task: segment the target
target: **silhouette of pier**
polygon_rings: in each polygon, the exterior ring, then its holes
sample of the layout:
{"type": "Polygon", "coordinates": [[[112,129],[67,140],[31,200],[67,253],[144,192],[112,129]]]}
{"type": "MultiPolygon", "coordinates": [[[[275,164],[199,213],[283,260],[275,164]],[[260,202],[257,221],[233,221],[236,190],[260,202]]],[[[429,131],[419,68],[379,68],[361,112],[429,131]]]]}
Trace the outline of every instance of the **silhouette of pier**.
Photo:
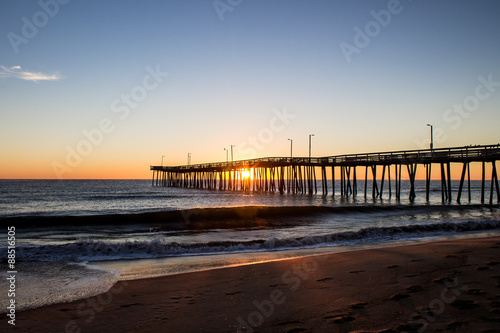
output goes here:
{"type": "Polygon", "coordinates": [[[331,188],[335,196],[336,176],[340,174],[340,197],[358,196],[358,183],[364,180],[364,198],[368,196],[367,189],[368,182],[372,181],[371,192],[372,198],[382,198],[384,186],[388,186],[388,196],[400,200],[401,190],[402,170],[406,170],[410,185],[408,197],[411,202],[415,199],[415,179],[418,165],[425,167],[426,200],[429,200],[432,166],[436,165],[440,173],[441,196],[443,202],[452,202],[451,163],[462,164],[462,170],[456,200],[460,203],[466,178],[468,189],[468,199],[471,200],[470,163],[482,163],[481,194],[481,203],[485,203],[486,191],[486,166],[491,163],[491,174],[489,190],[489,201],[492,205],[495,193],[497,204],[500,200],[500,194],[496,167],[496,163],[500,158],[500,144],[432,149],[355,154],[321,157],[271,157],[234,161],[175,166],[150,166],[153,172],[152,185],[161,186],[235,191],[274,192],[298,194],[316,194],[318,190],[316,171],[320,172],[322,195],[328,195],[328,182],[331,182],[331,188]],[[360,167],[365,177],[358,178],[360,167]],[[376,172],[381,169],[381,177],[377,178],[380,173],[376,172]]]}

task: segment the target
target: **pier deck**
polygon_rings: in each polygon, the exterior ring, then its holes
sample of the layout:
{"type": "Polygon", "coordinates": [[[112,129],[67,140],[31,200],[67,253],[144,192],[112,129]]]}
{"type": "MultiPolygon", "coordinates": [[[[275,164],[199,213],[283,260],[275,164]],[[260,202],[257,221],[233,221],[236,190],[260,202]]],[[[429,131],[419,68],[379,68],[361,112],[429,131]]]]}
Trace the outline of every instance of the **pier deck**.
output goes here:
{"type": "Polygon", "coordinates": [[[328,180],[332,183],[333,194],[335,194],[335,170],[340,168],[340,196],[356,196],[358,192],[357,167],[364,167],[364,196],[367,197],[367,185],[369,171],[372,176],[372,198],[381,198],[386,177],[388,182],[389,198],[393,195],[391,183],[391,167],[393,168],[394,194],[398,201],[401,196],[401,185],[402,165],[407,170],[410,183],[410,188],[408,196],[410,201],[415,200],[415,177],[418,165],[424,165],[426,173],[426,197],[428,201],[431,178],[431,168],[433,164],[439,165],[440,169],[442,198],[443,202],[452,200],[451,176],[451,163],[462,163],[462,171],[456,200],[460,203],[464,182],[467,176],[470,202],[470,163],[482,163],[481,203],[485,202],[486,163],[491,163],[490,204],[495,194],[499,203],[500,197],[496,164],[500,157],[500,144],[432,149],[355,154],[320,157],[271,157],[241,160],[230,162],[220,162],[174,166],[150,166],[153,173],[152,184],[158,186],[216,189],[220,190],[274,192],[301,194],[312,194],[318,191],[316,176],[317,168],[321,173],[322,195],[328,195],[328,180]],[[381,174],[377,172],[377,167],[382,168],[381,174]],[[327,173],[327,168],[332,169],[327,173]]]}

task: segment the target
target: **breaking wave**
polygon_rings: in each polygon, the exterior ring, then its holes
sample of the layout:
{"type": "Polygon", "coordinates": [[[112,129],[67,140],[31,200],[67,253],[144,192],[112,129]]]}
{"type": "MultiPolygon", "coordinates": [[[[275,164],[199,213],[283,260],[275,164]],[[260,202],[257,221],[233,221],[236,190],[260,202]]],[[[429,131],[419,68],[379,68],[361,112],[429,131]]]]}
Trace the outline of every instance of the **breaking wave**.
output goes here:
{"type": "Polygon", "coordinates": [[[265,251],[344,245],[359,243],[406,239],[438,236],[444,233],[454,233],[500,229],[500,220],[494,219],[490,220],[474,220],[455,223],[449,222],[387,227],[371,227],[353,231],[282,239],[274,238],[245,241],[218,241],[202,243],[185,243],[169,242],[167,237],[158,234],[154,239],[146,241],[132,241],[120,242],[98,241],[91,239],[83,239],[68,244],[37,246],[19,246],[16,251],[17,259],[21,261],[77,261],[152,258],[187,255],[195,255],[265,251]]]}

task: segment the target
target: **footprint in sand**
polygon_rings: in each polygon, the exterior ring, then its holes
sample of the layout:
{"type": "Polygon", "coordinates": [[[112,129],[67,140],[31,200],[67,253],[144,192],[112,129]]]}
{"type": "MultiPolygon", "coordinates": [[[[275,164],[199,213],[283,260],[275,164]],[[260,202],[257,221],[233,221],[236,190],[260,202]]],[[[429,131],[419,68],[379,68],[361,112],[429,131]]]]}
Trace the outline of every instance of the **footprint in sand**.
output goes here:
{"type": "Polygon", "coordinates": [[[497,280],[497,287],[500,287],[500,275],[494,275],[490,276],[490,277],[497,280]]]}
{"type": "Polygon", "coordinates": [[[417,312],[421,314],[425,314],[427,316],[431,316],[431,317],[435,315],[436,309],[435,309],[428,307],[419,307],[421,308],[417,308],[417,312]]]}
{"type": "Polygon", "coordinates": [[[496,301],[492,301],[490,304],[491,307],[496,308],[500,308],[500,302],[496,301]]]}
{"type": "Polygon", "coordinates": [[[324,317],[324,319],[333,321],[335,323],[344,323],[352,321],[356,320],[354,319],[357,319],[349,314],[345,314],[343,315],[336,315],[328,316],[324,317]]]}
{"type": "Polygon", "coordinates": [[[330,277],[324,277],[326,278],[318,279],[317,282],[324,282],[329,281],[334,279],[330,277]]]}
{"type": "Polygon", "coordinates": [[[354,303],[350,305],[350,309],[360,309],[365,308],[368,303],[354,303]]]}
{"type": "Polygon", "coordinates": [[[438,283],[444,283],[446,281],[451,281],[455,280],[451,277],[444,277],[442,278],[435,279],[431,282],[438,283]]]}
{"type": "MultiPolygon", "coordinates": [[[[309,330],[299,326],[297,326],[295,327],[290,328],[287,330],[283,330],[283,332],[289,333],[293,333],[304,332],[309,331],[309,330]]],[[[303,323],[300,321],[288,321],[287,322],[283,322],[276,324],[276,326],[280,326],[299,325],[303,323]]]]}
{"type": "Polygon", "coordinates": [[[407,275],[403,277],[405,278],[411,278],[418,277],[421,275],[413,274],[411,275],[407,275]]]}
{"type": "Polygon", "coordinates": [[[447,328],[445,329],[451,331],[452,331],[465,326],[468,326],[468,323],[466,322],[462,322],[457,321],[449,323],[447,328]]]}
{"type": "Polygon", "coordinates": [[[407,288],[407,291],[410,293],[420,292],[424,290],[423,289],[422,287],[418,285],[413,285],[415,286],[411,286],[407,288]]]}
{"type": "Polygon", "coordinates": [[[282,322],[275,325],[277,326],[281,326],[292,325],[301,324],[301,322],[299,321],[288,321],[286,322],[282,322]]]}
{"type": "Polygon", "coordinates": [[[398,326],[397,329],[400,332],[415,332],[419,331],[420,328],[424,326],[423,325],[422,323],[403,323],[398,326]]]}
{"type": "Polygon", "coordinates": [[[478,304],[471,300],[456,300],[452,302],[451,305],[461,310],[469,310],[479,306],[478,304]]]}
{"type": "Polygon", "coordinates": [[[481,295],[486,294],[486,292],[482,290],[478,289],[468,289],[466,293],[470,295],[481,295]]]}
{"type": "Polygon", "coordinates": [[[289,330],[288,329],[287,333],[293,333],[304,332],[308,331],[307,329],[303,328],[293,328],[289,330]]]}
{"type": "Polygon", "coordinates": [[[365,272],[364,270],[357,270],[356,271],[352,271],[348,272],[353,274],[365,272]]]}
{"type": "Polygon", "coordinates": [[[122,308],[127,308],[132,306],[143,305],[145,304],[142,303],[133,303],[131,304],[127,304],[119,306],[122,308]]]}
{"type": "Polygon", "coordinates": [[[395,268],[399,268],[401,266],[397,265],[389,265],[391,266],[387,266],[386,268],[391,269],[395,268]]]}
{"type": "Polygon", "coordinates": [[[491,268],[487,266],[478,266],[476,269],[479,271],[489,270],[491,268]]]}
{"type": "Polygon", "coordinates": [[[409,295],[405,294],[396,294],[392,296],[391,295],[390,300],[400,300],[405,299],[410,297],[409,295]]]}
{"type": "Polygon", "coordinates": [[[494,315],[500,315],[500,309],[496,308],[493,308],[489,310],[490,313],[494,315]]]}

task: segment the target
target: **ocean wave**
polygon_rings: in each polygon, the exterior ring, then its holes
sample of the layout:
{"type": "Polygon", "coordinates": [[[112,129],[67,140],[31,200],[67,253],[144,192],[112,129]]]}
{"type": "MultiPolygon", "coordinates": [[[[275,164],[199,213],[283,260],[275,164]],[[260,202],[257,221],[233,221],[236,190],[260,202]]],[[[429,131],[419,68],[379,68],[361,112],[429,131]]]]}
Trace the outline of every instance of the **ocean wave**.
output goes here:
{"type": "Polygon", "coordinates": [[[123,200],[142,199],[142,198],[153,199],[159,199],[178,198],[178,196],[173,195],[169,195],[154,193],[137,194],[129,193],[122,194],[110,194],[92,195],[83,198],[91,201],[123,200]]]}
{"type": "Polygon", "coordinates": [[[331,234],[279,239],[275,238],[253,240],[249,241],[221,241],[202,243],[183,243],[169,242],[167,237],[159,235],[148,241],[129,241],[120,243],[104,241],[98,241],[91,239],[83,239],[71,244],[36,246],[19,246],[16,250],[16,257],[18,261],[77,261],[152,258],[185,255],[200,255],[207,254],[281,250],[314,247],[344,245],[363,242],[373,242],[400,239],[405,239],[427,237],[444,233],[454,233],[500,229],[500,220],[472,220],[458,223],[448,222],[429,224],[416,224],[403,226],[383,227],[374,227],[364,228],[357,231],[331,233],[331,234]]]}
{"type": "Polygon", "coordinates": [[[34,229],[58,226],[95,226],[118,225],[144,225],[162,230],[249,227],[254,226],[257,221],[264,219],[276,219],[289,220],[295,217],[334,214],[370,213],[383,212],[412,212],[453,211],[490,208],[497,209],[499,205],[347,205],[334,207],[326,206],[245,206],[200,208],[154,211],[126,214],[105,214],[62,216],[34,215],[26,216],[14,216],[0,218],[0,227],[13,225],[17,228],[30,228],[34,229]]]}

